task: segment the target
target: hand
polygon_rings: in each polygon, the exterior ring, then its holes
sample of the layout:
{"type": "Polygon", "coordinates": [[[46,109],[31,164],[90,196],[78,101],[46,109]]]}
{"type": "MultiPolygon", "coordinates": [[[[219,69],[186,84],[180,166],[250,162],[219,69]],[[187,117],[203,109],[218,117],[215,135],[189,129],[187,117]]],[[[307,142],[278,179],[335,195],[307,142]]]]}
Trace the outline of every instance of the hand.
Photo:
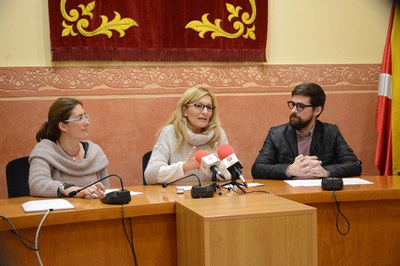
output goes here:
{"type": "Polygon", "coordinates": [[[312,169],[312,172],[313,176],[318,177],[328,177],[330,175],[328,171],[320,165],[312,169]]]}
{"type": "Polygon", "coordinates": [[[183,163],[183,169],[184,173],[185,173],[191,170],[198,169],[200,168],[200,164],[196,161],[195,157],[196,151],[197,153],[197,148],[194,146],[193,146],[191,151],[188,155],[183,163]]]}
{"type": "Polygon", "coordinates": [[[214,145],[215,150],[217,153],[218,147],[218,143],[217,141],[214,145]]]}
{"type": "Polygon", "coordinates": [[[81,197],[87,199],[100,199],[105,197],[105,189],[104,185],[100,182],[87,188],[83,190],[79,193],[78,192],[77,197],[81,197]]]}
{"type": "Polygon", "coordinates": [[[314,156],[308,156],[300,155],[295,158],[295,162],[293,164],[289,166],[288,171],[288,175],[290,176],[294,176],[298,177],[307,178],[318,176],[318,177],[322,176],[319,174],[327,174],[323,172],[326,171],[321,165],[322,162],[318,160],[318,157],[314,156]]]}

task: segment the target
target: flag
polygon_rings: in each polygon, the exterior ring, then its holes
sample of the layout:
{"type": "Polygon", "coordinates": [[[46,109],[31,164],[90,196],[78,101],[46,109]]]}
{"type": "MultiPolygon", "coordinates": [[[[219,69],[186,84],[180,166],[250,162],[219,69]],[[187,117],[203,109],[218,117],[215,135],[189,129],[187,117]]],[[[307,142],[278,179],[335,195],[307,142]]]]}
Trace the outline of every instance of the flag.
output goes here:
{"type": "Polygon", "coordinates": [[[392,32],[392,92],[393,96],[392,101],[392,135],[393,169],[393,175],[399,175],[400,167],[400,0],[395,0],[396,4],[393,23],[392,32]]]}
{"type": "Polygon", "coordinates": [[[399,123],[400,109],[400,48],[400,6],[398,0],[394,0],[390,17],[387,36],[386,40],[379,83],[375,125],[378,132],[378,137],[375,158],[375,164],[379,170],[380,175],[398,175],[400,168],[400,127],[399,123]]]}

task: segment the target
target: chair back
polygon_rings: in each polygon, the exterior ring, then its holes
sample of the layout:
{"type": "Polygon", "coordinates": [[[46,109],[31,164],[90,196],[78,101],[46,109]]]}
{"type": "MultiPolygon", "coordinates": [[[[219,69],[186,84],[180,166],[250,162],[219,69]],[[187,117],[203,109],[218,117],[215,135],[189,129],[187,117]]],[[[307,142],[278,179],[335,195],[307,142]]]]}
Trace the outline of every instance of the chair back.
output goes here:
{"type": "Polygon", "coordinates": [[[30,196],[29,185],[29,169],[30,165],[28,160],[29,156],[19,158],[15,159],[7,163],[6,168],[6,175],[8,195],[9,199],[10,198],[25,196],[30,196]]]}
{"type": "Polygon", "coordinates": [[[152,153],[152,151],[149,151],[145,153],[142,158],[142,171],[143,185],[147,185],[147,183],[145,179],[145,175],[144,174],[149,161],[152,153]]]}

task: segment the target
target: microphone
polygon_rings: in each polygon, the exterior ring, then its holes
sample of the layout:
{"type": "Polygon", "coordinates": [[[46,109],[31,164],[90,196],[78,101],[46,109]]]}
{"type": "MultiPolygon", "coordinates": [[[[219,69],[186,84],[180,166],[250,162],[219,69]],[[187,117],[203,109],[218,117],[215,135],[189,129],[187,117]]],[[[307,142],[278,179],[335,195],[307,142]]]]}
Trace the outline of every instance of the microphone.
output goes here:
{"type": "Polygon", "coordinates": [[[222,161],[222,162],[227,169],[230,173],[232,177],[233,178],[237,179],[239,178],[245,187],[248,187],[247,183],[243,177],[241,169],[243,168],[235,154],[233,148],[228,144],[223,144],[218,148],[217,152],[218,156],[222,161]]]}
{"type": "Polygon", "coordinates": [[[123,184],[122,178],[119,176],[115,174],[111,174],[109,175],[99,179],[98,180],[83,187],[77,190],[73,191],[71,191],[68,195],[68,197],[73,197],[83,190],[104,180],[113,176],[120,178],[121,190],[114,191],[107,193],[105,197],[101,199],[101,202],[108,204],[126,204],[130,202],[131,200],[131,196],[129,191],[124,189],[123,184]]]}
{"type": "MultiPolygon", "coordinates": [[[[324,177],[321,182],[321,188],[324,190],[332,191],[333,190],[337,191],[338,190],[342,190],[343,188],[344,183],[341,177],[324,177]]],[[[358,160],[354,162],[348,162],[338,166],[338,167],[335,169],[340,168],[353,165],[360,165],[363,163],[359,160],[358,160]]]]}
{"type": "Polygon", "coordinates": [[[225,176],[222,174],[218,167],[220,164],[220,160],[213,154],[208,153],[210,152],[203,150],[201,150],[196,153],[195,158],[198,163],[200,163],[200,168],[206,175],[210,175],[211,173],[220,177],[224,180],[226,180],[225,176]]]}
{"type": "Polygon", "coordinates": [[[204,198],[213,197],[214,195],[214,188],[211,186],[202,186],[201,183],[200,178],[195,174],[190,174],[188,175],[183,177],[175,180],[168,183],[164,182],[162,185],[163,188],[165,188],[169,185],[179,181],[193,176],[197,178],[199,185],[196,185],[192,186],[191,193],[192,198],[204,198]]]}

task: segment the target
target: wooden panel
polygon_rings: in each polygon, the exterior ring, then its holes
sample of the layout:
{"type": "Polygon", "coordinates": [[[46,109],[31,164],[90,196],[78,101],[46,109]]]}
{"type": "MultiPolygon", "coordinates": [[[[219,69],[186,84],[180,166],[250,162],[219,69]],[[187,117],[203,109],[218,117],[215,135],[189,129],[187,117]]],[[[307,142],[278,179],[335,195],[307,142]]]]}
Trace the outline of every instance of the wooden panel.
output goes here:
{"type": "MultiPolygon", "coordinates": [[[[382,201],[341,202],[340,207],[343,213],[350,222],[350,230],[347,236],[340,235],[336,228],[335,222],[336,216],[336,208],[334,203],[318,203],[309,205],[317,208],[318,224],[318,265],[341,265],[345,266],[362,265],[400,265],[400,254],[397,249],[400,245],[400,200],[382,201]]],[[[347,226],[343,218],[339,215],[339,227],[343,233],[347,226]]]]}
{"type": "Polygon", "coordinates": [[[225,197],[212,199],[177,201],[177,216],[178,260],[179,265],[308,265],[317,265],[316,218],[316,213],[314,209],[307,206],[270,195],[260,195],[252,197],[225,197]]]}
{"type": "MultiPolygon", "coordinates": [[[[397,249],[400,245],[400,179],[397,175],[393,177],[381,176],[361,177],[374,183],[370,185],[360,185],[344,186],[343,190],[337,192],[337,198],[340,203],[340,208],[350,223],[350,230],[347,236],[343,236],[336,230],[336,217],[337,211],[331,191],[322,191],[320,187],[292,187],[284,182],[272,180],[255,180],[265,184],[265,189],[277,195],[304,203],[317,208],[318,240],[318,265],[341,265],[345,266],[362,265],[400,265],[400,254],[397,249]]],[[[339,227],[342,232],[346,231],[346,221],[339,215],[339,227]]]]}
{"type": "MultiPolygon", "coordinates": [[[[119,219],[45,226],[41,230],[39,241],[40,253],[43,265],[70,265],[74,263],[83,263],[87,265],[133,265],[133,256],[125,236],[120,218],[119,219]]],[[[132,218],[133,230],[133,241],[139,265],[176,265],[176,237],[175,214],[137,217],[132,218]]],[[[23,246],[14,235],[7,231],[0,231],[0,257],[1,265],[34,265],[37,260],[35,252],[29,250],[23,246]]],[[[18,230],[21,234],[34,241],[36,228],[18,230]]],[[[125,223],[130,237],[129,224],[126,218],[125,223]]]]}

